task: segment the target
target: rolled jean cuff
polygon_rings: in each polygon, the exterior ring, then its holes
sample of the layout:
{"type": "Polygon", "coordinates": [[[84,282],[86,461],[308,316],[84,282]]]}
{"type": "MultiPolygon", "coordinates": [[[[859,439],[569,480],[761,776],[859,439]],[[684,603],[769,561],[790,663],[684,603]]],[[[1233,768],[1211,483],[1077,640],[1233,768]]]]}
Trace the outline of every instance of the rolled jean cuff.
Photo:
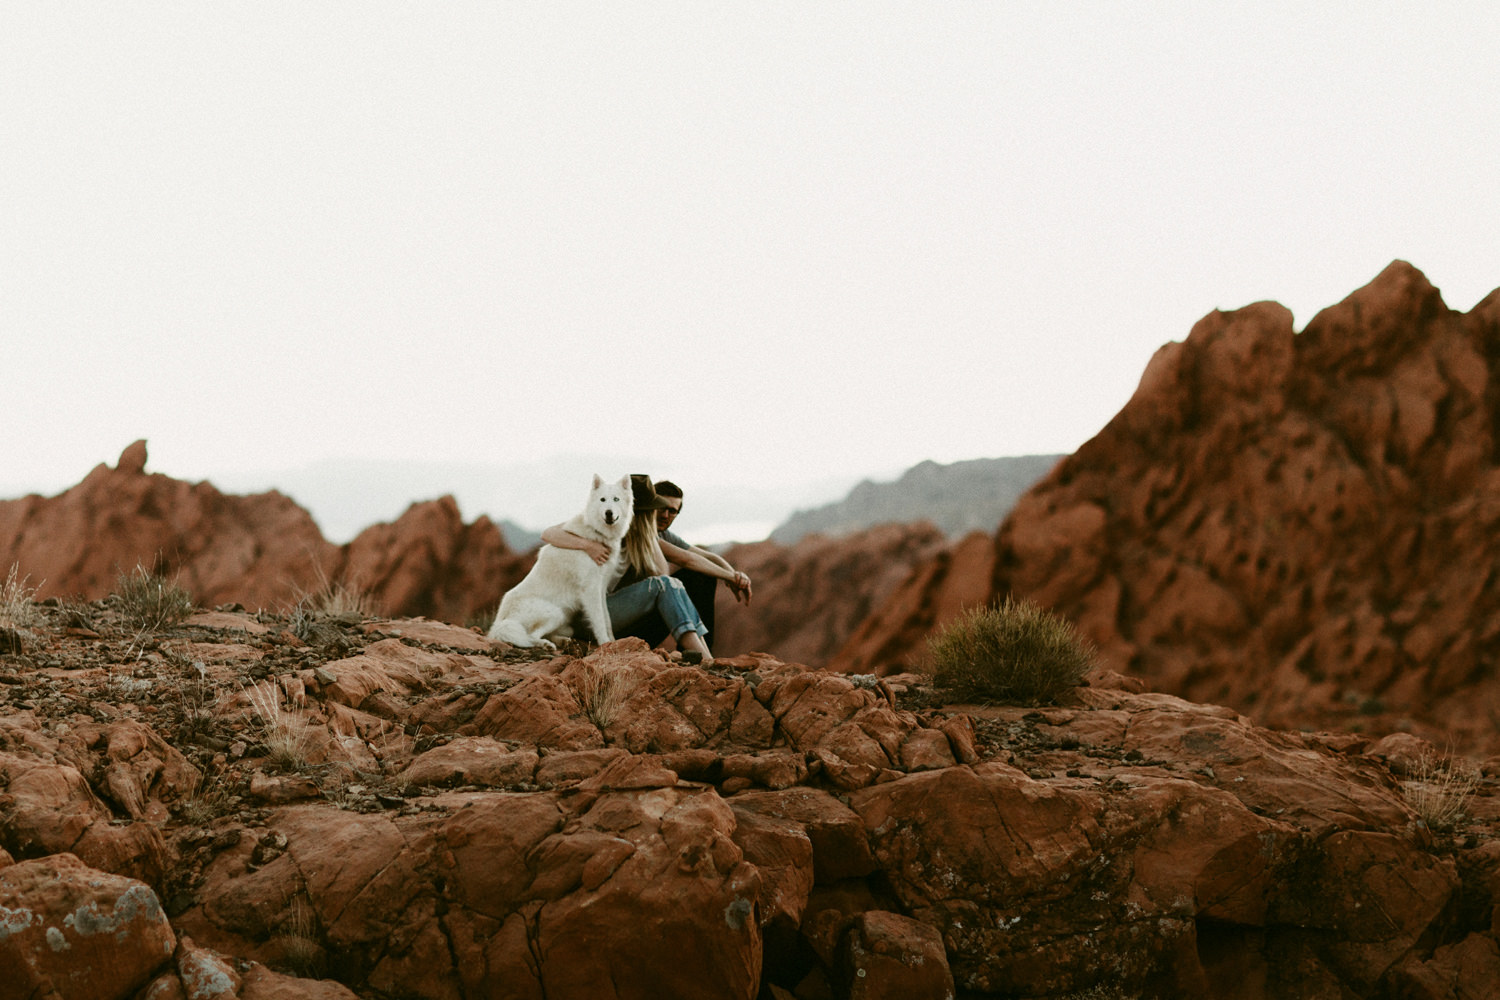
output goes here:
{"type": "Polygon", "coordinates": [[[626,628],[655,609],[676,640],[690,630],[705,636],[706,629],[680,581],[668,576],[655,576],[637,582],[608,595],[606,602],[613,627],[617,630],[626,628]]]}

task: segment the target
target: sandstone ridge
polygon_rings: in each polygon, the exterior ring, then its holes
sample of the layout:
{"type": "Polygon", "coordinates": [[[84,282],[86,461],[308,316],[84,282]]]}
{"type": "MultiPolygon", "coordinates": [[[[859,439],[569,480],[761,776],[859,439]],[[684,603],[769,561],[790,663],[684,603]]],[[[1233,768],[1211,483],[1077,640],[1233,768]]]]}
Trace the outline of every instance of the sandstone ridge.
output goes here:
{"type": "Polygon", "coordinates": [[[1493,666],[1500,654],[1500,395],[1500,294],[1492,294],[1466,314],[1451,311],[1421,272],[1399,260],[1348,299],[1319,313],[1299,335],[1287,310],[1271,302],[1206,316],[1183,342],[1165,345],[1151,361],[1133,398],[1104,429],[1024,496],[989,544],[965,542],[927,561],[868,618],[833,661],[841,670],[901,670],[920,660],[925,638],[964,604],[982,604],[1008,594],[1029,597],[1069,618],[1098,645],[1107,666],[1192,700],[1227,704],[1267,724],[1386,732],[1414,728],[1442,741],[1495,751],[1500,694],[1493,666]]]}
{"type": "Polygon", "coordinates": [[[452,998],[812,998],[1482,996],[1499,979],[1500,819],[1493,777],[1482,778],[1463,815],[1438,827],[1413,792],[1445,790],[1435,749],[1410,736],[1374,739],[1267,731],[1228,709],[1193,704],[1101,671],[1057,707],[950,706],[918,677],[846,676],[754,654],[689,667],[635,640],[535,657],[435,621],[211,612],[143,637],[110,602],[48,602],[34,609],[0,655],[0,970],[11,996],[37,1000],[452,998]]]}

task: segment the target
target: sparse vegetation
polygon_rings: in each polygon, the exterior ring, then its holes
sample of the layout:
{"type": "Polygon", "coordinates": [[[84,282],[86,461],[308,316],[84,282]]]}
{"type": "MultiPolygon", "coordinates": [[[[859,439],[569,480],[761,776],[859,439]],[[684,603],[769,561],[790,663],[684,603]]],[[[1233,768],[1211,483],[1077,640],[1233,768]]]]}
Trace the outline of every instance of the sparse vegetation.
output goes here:
{"type": "Polygon", "coordinates": [[[1430,752],[1419,759],[1408,780],[1402,783],[1403,794],[1407,802],[1427,826],[1434,831],[1445,832],[1452,830],[1465,815],[1468,804],[1480,782],[1481,774],[1473,764],[1456,758],[1444,758],[1430,752]]]}
{"type": "Polygon", "coordinates": [[[465,627],[478,630],[482,633],[486,632],[493,624],[498,613],[498,602],[495,605],[477,610],[469,615],[464,622],[465,627]]]}
{"type": "Polygon", "coordinates": [[[31,628],[41,623],[43,616],[33,600],[37,588],[28,586],[29,576],[19,577],[19,564],[12,564],[4,581],[0,586],[0,628],[31,628]]]}
{"type": "Polygon", "coordinates": [[[604,670],[593,664],[581,662],[575,694],[585,716],[602,732],[612,724],[626,700],[629,692],[622,676],[618,672],[604,670]]]}
{"type": "Polygon", "coordinates": [[[1093,666],[1094,653],[1069,622],[1030,603],[1007,598],[1001,605],[970,609],[929,641],[935,683],[962,699],[1034,704],[1050,701],[1079,683],[1093,666]]]}
{"type": "Polygon", "coordinates": [[[207,670],[202,661],[192,660],[178,654],[169,652],[164,659],[177,675],[177,685],[169,691],[170,703],[178,711],[177,738],[182,741],[190,742],[211,729],[214,717],[212,709],[219,697],[218,687],[209,679],[207,670]]]}
{"type": "Polygon", "coordinates": [[[261,725],[261,743],[271,764],[281,770],[294,771],[307,767],[305,732],[298,732],[290,717],[284,714],[281,705],[281,690],[273,680],[242,689],[261,725]]]}
{"type": "Polygon", "coordinates": [[[133,571],[123,574],[118,578],[114,594],[117,608],[126,624],[143,632],[155,632],[181,623],[194,612],[194,602],[188,591],[177,583],[138,565],[133,571]]]}
{"type": "Polygon", "coordinates": [[[203,826],[215,819],[230,812],[233,804],[232,794],[221,773],[209,771],[204,773],[195,791],[179,803],[176,810],[178,817],[183,823],[194,826],[203,826]]]}
{"type": "Polygon", "coordinates": [[[317,647],[333,645],[343,633],[329,619],[328,615],[302,601],[294,608],[289,617],[289,630],[299,639],[310,646],[317,647]]]}
{"type": "Polygon", "coordinates": [[[280,964],[288,973],[305,978],[319,978],[324,974],[325,952],[318,939],[316,914],[311,904],[300,896],[292,899],[287,915],[271,942],[280,953],[280,964]]]}
{"type": "Polygon", "coordinates": [[[371,594],[352,580],[330,580],[320,566],[317,570],[318,584],[314,589],[301,594],[297,607],[310,614],[331,617],[342,615],[354,615],[362,618],[375,617],[382,613],[371,594]]]}

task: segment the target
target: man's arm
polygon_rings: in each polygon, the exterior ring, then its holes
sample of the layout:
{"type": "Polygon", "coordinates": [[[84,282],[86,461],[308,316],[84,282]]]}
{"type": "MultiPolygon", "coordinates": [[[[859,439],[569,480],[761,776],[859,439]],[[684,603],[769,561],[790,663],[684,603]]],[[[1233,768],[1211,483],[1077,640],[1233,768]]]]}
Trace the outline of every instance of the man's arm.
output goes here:
{"type": "Polygon", "coordinates": [[[746,574],[736,570],[725,560],[697,546],[681,547],[661,539],[661,548],[668,561],[675,565],[696,571],[723,581],[730,587],[737,601],[749,604],[752,594],[751,578],[746,574]]]}
{"type": "Polygon", "coordinates": [[[541,535],[542,542],[558,548],[583,551],[599,565],[604,565],[610,558],[610,547],[594,539],[585,538],[566,529],[563,524],[559,523],[544,530],[541,535]]]}

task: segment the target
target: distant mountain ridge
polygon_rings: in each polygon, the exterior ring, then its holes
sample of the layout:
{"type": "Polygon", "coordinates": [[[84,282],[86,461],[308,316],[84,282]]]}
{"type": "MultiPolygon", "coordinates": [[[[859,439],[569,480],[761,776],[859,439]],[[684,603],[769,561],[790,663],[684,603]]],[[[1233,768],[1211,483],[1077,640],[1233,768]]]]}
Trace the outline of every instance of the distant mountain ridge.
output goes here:
{"type": "Polygon", "coordinates": [[[810,533],[838,538],[883,523],[933,522],[950,540],[976,530],[993,533],[1023,493],[1047,474],[1065,455],[1055,454],[976,459],[944,464],[928,460],[910,468],[897,481],[878,483],[866,479],[855,486],[843,500],[816,508],[797,511],[771,533],[770,540],[789,546],[810,533]]]}

